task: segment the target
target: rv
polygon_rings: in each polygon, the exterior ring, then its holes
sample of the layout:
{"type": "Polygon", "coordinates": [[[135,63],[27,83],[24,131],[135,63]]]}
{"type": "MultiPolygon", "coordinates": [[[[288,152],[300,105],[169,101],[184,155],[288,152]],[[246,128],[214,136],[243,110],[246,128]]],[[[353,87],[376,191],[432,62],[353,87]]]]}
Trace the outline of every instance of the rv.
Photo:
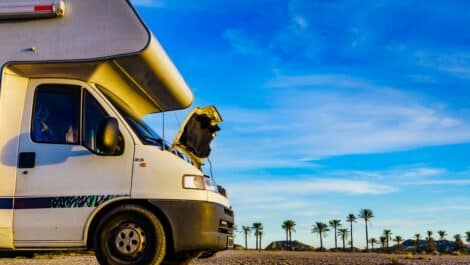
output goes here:
{"type": "Polygon", "coordinates": [[[146,115],[187,108],[192,104],[193,94],[167,54],[127,0],[1,0],[0,5],[0,63],[1,67],[0,94],[0,251],[93,250],[100,264],[158,264],[165,263],[182,264],[195,257],[202,255],[207,256],[233,245],[233,230],[234,214],[224,189],[203,173],[201,168],[210,154],[210,145],[223,119],[215,107],[196,108],[188,115],[172,144],[166,144],[143,119],[146,115]]]}

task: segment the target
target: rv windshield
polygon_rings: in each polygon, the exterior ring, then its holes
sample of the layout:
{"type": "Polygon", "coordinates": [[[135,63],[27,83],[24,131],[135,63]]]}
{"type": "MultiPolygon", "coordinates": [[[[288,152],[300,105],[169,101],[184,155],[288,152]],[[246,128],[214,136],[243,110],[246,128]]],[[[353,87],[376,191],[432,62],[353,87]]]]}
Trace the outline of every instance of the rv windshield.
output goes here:
{"type": "MultiPolygon", "coordinates": [[[[125,110],[125,108],[120,105],[114,98],[110,96],[106,93],[103,93],[106,97],[118,111],[126,121],[127,123],[132,129],[142,142],[147,145],[155,145],[163,148],[163,141],[161,137],[147,124],[142,120],[135,117],[125,110]]],[[[106,92],[107,90],[101,86],[96,85],[101,91],[106,92]]],[[[165,149],[169,149],[169,147],[165,142],[165,149]]]]}
{"type": "Polygon", "coordinates": [[[161,137],[147,124],[144,121],[138,120],[129,115],[124,114],[126,113],[121,112],[122,116],[126,119],[127,123],[131,126],[134,131],[142,141],[146,144],[158,145],[158,146],[162,147],[163,143],[163,141],[161,137]]]}

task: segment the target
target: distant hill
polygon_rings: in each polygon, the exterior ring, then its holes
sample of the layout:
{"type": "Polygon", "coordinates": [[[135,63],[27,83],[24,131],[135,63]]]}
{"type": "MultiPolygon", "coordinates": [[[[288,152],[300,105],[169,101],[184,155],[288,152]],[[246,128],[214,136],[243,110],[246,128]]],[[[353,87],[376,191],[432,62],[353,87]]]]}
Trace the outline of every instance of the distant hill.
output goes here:
{"type": "Polygon", "coordinates": [[[303,243],[299,241],[294,241],[290,242],[290,246],[288,242],[288,241],[283,240],[285,241],[274,241],[269,244],[265,249],[268,250],[286,250],[305,251],[310,251],[315,250],[315,248],[309,245],[303,243]]]}
{"type": "MultiPolygon", "coordinates": [[[[442,242],[439,240],[434,240],[436,248],[439,252],[451,252],[455,250],[455,243],[454,241],[444,240],[442,242]]],[[[411,239],[407,239],[402,243],[403,249],[401,250],[410,251],[416,251],[415,240],[411,239]]],[[[420,240],[419,245],[419,250],[421,251],[425,251],[426,249],[427,241],[425,240],[420,240]]],[[[396,245],[389,247],[390,250],[394,250],[396,249],[396,245]]]]}

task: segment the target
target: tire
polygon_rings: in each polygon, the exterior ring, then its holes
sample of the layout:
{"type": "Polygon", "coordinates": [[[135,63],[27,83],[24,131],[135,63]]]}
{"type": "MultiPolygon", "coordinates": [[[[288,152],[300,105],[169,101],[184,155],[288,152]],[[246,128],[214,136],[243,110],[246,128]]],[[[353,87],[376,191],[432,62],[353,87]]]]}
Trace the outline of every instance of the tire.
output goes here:
{"type": "Polygon", "coordinates": [[[143,207],[136,205],[122,205],[108,212],[98,223],[94,236],[94,246],[96,258],[101,265],[160,265],[166,254],[166,239],[164,230],[162,224],[152,212],[143,207]]]}

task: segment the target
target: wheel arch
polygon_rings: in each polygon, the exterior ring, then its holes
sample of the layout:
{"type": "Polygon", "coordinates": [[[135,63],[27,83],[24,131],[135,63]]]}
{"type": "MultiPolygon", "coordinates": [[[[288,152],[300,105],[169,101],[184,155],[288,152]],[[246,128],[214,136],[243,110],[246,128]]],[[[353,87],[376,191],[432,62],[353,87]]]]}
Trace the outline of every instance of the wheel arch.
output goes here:
{"type": "Polygon", "coordinates": [[[109,202],[101,206],[94,211],[88,220],[86,227],[84,231],[84,240],[86,244],[87,249],[93,249],[93,236],[95,232],[97,226],[99,222],[108,212],[117,207],[128,204],[138,205],[142,206],[146,208],[156,215],[156,216],[162,224],[164,229],[165,234],[167,238],[167,249],[168,253],[174,253],[174,245],[173,230],[170,222],[168,218],[161,209],[156,206],[152,204],[147,200],[142,199],[119,198],[109,202]]]}

